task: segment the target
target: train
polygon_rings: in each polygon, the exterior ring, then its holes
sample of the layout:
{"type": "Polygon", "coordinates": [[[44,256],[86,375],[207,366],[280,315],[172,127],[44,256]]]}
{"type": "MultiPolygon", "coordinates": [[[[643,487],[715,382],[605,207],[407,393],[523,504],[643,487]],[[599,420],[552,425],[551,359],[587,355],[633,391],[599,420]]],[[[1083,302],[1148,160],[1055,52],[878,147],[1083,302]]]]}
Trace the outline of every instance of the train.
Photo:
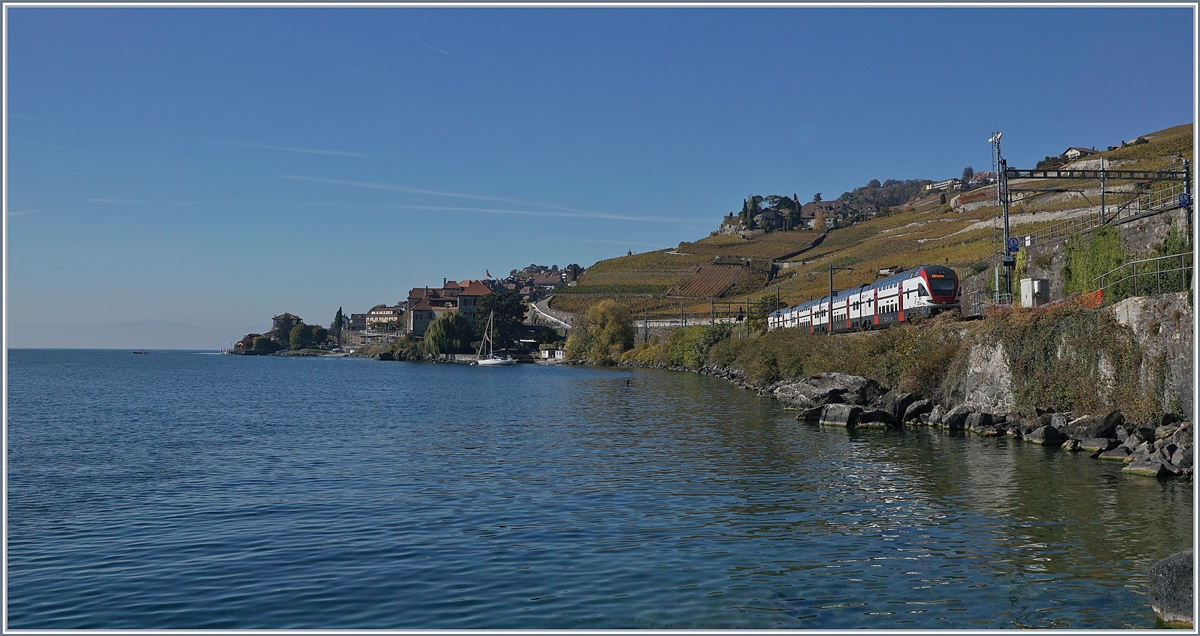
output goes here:
{"type": "Polygon", "coordinates": [[[930,316],[959,307],[961,293],[957,273],[951,268],[938,265],[924,265],[896,273],[871,283],[834,293],[831,301],[829,296],[774,311],[768,315],[768,329],[801,328],[813,333],[841,333],[882,328],[910,320],[917,316],[930,316]],[[832,312],[832,330],[829,318],[832,312]]]}

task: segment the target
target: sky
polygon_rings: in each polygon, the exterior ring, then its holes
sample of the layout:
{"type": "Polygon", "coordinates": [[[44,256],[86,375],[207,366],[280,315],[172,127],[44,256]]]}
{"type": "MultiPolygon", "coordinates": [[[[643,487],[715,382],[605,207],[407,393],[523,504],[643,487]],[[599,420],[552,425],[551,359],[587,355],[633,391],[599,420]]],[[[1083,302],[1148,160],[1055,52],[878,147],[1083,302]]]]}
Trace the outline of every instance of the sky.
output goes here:
{"type": "Polygon", "coordinates": [[[833,197],[875,179],[944,179],[991,168],[991,132],[1003,131],[1003,152],[1011,167],[1028,167],[1071,146],[1104,147],[1194,120],[1195,32],[1192,8],[1008,8],[960,7],[618,8],[290,7],[42,8],[6,5],[6,334],[9,347],[82,346],[228,346],[244,333],[269,330],[271,316],[287,311],[328,326],[340,306],[347,314],[403,300],[412,287],[505,274],[528,265],[580,265],[705,237],[751,193],[833,197]]]}

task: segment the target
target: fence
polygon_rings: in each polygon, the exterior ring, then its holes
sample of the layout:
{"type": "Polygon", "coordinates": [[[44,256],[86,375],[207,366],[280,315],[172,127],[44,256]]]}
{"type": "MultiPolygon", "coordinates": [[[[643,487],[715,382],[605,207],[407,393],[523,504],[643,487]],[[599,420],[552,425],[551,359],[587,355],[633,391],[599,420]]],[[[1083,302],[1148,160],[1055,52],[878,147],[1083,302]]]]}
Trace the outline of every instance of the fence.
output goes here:
{"type": "Polygon", "coordinates": [[[1109,304],[1127,298],[1140,295],[1169,293],[1189,290],[1192,283],[1193,251],[1128,262],[1094,279],[1098,289],[1104,291],[1104,303],[1109,304]]]}
{"type": "Polygon", "coordinates": [[[1104,224],[1113,223],[1141,215],[1160,212],[1179,207],[1179,196],[1185,192],[1185,184],[1181,182],[1174,182],[1168,188],[1144,193],[1120,205],[1114,210],[1105,213],[1097,212],[1088,213],[1036,231],[1024,237],[1024,246],[1028,247],[1065,238],[1069,236],[1104,224]]]}

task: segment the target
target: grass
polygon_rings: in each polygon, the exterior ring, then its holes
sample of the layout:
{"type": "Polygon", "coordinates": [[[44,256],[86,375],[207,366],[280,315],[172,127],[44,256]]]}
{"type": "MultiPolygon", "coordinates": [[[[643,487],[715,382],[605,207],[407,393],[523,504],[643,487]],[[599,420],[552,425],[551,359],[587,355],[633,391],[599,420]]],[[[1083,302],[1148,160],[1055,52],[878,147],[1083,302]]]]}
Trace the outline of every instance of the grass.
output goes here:
{"type": "MultiPolygon", "coordinates": [[[[980,221],[990,221],[995,211],[989,206],[962,213],[950,212],[948,204],[940,204],[940,194],[931,194],[893,210],[893,214],[829,232],[821,245],[789,259],[790,268],[778,270],[773,276],[740,277],[718,302],[731,301],[738,305],[777,294],[789,305],[829,293],[828,266],[855,268],[835,274],[835,287],[842,289],[873,281],[881,268],[896,266],[907,268],[927,264],[944,264],[960,270],[960,278],[970,274],[972,266],[993,256],[993,228],[963,231],[980,221]]],[[[712,236],[681,244],[676,250],[662,250],[601,261],[590,268],[576,287],[564,289],[552,304],[563,311],[580,311],[607,296],[629,305],[634,314],[661,318],[679,316],[679,299],[662,298],[671,287],[685,281],[699,265],[720,264],[756,266],[809,245],[820,234],[813,231],[778,231],[743,241],[735,235],[712,236]]],[[[1170,168],[1173,154],[1192,159],[1191,123],[1146,135],[1152,142],[1097,154],[1124,163],[1121,169],[1154,170],[1170,168]]],[[[1083,197],[1065,201],[1046,197],[1026,202],[1017,209],[1033,212],[1074,210],[1090,206],[1083,197]]],[[[684,312],[699,317],[709,316],[710,302],[706,299],[684,300],[684,312]]],[[[1023,234],[1061,221],[1020,223],[1020,219],[1011,219],[1023,234]]],[[[1098,188],[1098,183],[1083,181],[1063,181],[1061,187],[1098,188]]],[[[1109,198],[1114,207],[1129,196],[1115,195],[1109,198]]],[[[1053,187],[1042,180],[1037,187],[1053,187]]],[[[1088,195],[1097,205],[1100,198],[1088,195]]]]}

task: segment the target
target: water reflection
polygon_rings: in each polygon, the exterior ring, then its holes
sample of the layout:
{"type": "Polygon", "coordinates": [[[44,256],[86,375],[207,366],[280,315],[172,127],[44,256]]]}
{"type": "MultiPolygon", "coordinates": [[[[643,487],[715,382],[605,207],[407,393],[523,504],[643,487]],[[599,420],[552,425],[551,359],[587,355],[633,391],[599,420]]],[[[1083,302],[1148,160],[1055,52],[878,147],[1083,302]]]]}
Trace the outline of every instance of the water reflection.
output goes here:
{"type": "Polygon", "coordinates": [[[1144,571],[1152,561],[1191,543],[1191,485],[1122,476],[1120,466],[1010,440],[928,431],[849,431],[798,422],[776,403],[709,377],[670,372],[523,366],[501,369],[356,361],[203,358],[73,353],[64,360],[14,355],[10,374],[10,626],[49,628],[407,628],[478,629],[727,628],[1152,627],[1154,618],[1143,600],[1144,571]]]}

